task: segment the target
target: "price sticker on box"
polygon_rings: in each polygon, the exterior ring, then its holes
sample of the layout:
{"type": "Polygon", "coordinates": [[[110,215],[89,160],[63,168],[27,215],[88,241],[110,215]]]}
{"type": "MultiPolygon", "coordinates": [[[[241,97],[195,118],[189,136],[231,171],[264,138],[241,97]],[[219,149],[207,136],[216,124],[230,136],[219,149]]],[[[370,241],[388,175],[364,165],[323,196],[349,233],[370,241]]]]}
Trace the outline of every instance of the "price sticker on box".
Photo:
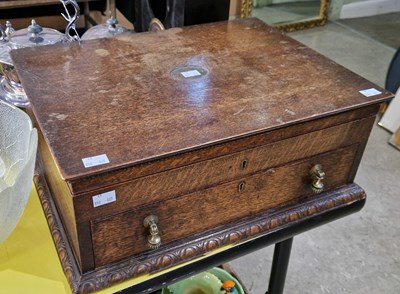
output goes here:
{"type": "Polygon", "coordinates": [[[110,163],[110,162],[106,154],[102,154],[100,155],[84,158],[82,158],[82,162],[83,162],[85,168],[106,164],[110,163]]]}
{"type": "Polygon", "coordinates": [[[111,203],[116,201],[116,194],[115,190],[113,190],[111,191],[96,195],[92,197],[93,203],[93,207],[96,207],[111,203]]]}

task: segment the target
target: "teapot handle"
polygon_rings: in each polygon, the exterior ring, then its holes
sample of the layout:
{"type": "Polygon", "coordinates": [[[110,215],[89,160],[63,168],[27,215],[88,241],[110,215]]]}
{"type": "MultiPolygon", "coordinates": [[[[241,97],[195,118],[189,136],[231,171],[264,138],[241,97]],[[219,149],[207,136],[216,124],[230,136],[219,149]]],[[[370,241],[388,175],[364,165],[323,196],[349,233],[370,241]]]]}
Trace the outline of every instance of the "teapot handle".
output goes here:
{"type": "Polygon", "coordinates": [[[64,7],[66,14],[62,13],[61,14],[65,19],[68,23],[66,27],[65,33],[67,40],[71,42],[74,41],[80,41],[80,38],[76,30],[75,23],[78,18],[79,18],[80,10],[79,6],[75,0],[60,0],[64,7]],[[67,8],[67,4],[71,4],[74,8],[74,16],[73,14],[72,18],[67,8]],[[71,30],[73,31],[73,35],[71,35],[71,30]]]}

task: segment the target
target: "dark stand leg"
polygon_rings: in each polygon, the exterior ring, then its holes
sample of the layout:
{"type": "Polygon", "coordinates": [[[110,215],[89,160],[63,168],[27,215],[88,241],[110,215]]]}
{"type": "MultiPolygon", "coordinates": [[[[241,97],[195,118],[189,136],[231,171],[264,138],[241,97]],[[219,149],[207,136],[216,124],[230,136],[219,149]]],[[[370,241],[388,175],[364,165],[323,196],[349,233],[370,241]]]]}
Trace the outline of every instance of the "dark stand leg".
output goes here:
{"type": "Polygon", "coordinates": [[[146,32],[149,30],[149,26],[152,19],[155,17],[153,11],[149,2],[149,0],[136,0],[135,3],[135,19],[136,19],[135,23],[134,28],[136,32],[146,32]]]}
{"type": "Polygon", "coordinates": [[[275,244],[274,254],[273,259],[271,272],[270,277],[268,290],[266,294],[282,294],[283,292],[288,265],[290,256],[293,239],[293,237],[280,242],[275,244]]]}
{"type": "Polygon", "coordinates": [[[166,18],[163,22],[166,29],[176,27],[182,27],[184,24],[184,11],[185,1],[183,0],[167,0],[166,18]]]}

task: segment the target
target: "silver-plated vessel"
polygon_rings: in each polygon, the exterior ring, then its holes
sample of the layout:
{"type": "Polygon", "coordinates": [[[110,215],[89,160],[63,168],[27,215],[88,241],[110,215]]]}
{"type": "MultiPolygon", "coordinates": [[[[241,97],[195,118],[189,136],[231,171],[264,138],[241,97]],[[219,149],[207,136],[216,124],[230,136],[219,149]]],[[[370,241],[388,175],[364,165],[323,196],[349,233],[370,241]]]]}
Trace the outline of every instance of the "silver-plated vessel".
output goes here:
{"type": "Polygon", "coordinates": [[[100,24],[92,27],[85,32],[82,36],[82,40],[86,40],[102,38],[114,37],[114,36],[129,32],[130,32],[128,29],[118,24],[118,23],[117,19],[113,16],[111,16],[107,21],[105,24],[100,24]]]}
{"type": "Polygon", "coordinates": [[[116,11],[115,0],[108,0],[108,6],[110,9],[110,17],[105,24],[96,25],[87,30],[82,36],[82,40],[96,39],[101,38],[107,38],[126,33],[132,31],[118,24],[118,21],[116,17],[116,11]]]}
{"type": "Polygon", "coordinates": [[[4,28],[0,25],[1,36],[0,39],[0,99],[18,107],[26,107],[29,105],[29,101],[21,84],[12,62],[9,52],[11,50],[29,47],[41,46],[55,44],[68,41],[76,41],[80,39],[76,32],[75,27],[75,22],[79,16],[79,7],[75,0],[60,0],[64,6],[67,15],[62,14],[68,22],[66,33],[64,34],[56,30],[49,28],[43,28],[37,24],[35,20],[32,20],[31,25],[24,29],[18,30],[14,30],[8,20],[6,24],[6,28],[4,28]],[[71,4],[75,10],[75,14],[71,16],[68,11],[66,5],[71,4]],[[72,31],[73,35],[70,34],[72,31]]]}
{"type": "Polygon", "coordinates": [[[2,77],[0,81],[0,99],[4,100],[18,107],[25,107],[29,105],[29,102],[15,70],[11,59],[9,53],[10,50],[28,47],[40,46],[59,43],[65,41],[65,35],[55,30],[47,28],[43,28],[34,21],[33,19],[31,25],[27,28],[15,31],[11,29],[9,34],[5,33],[6,39],[1,40],[0,51],[0,73],[2,77]]]}

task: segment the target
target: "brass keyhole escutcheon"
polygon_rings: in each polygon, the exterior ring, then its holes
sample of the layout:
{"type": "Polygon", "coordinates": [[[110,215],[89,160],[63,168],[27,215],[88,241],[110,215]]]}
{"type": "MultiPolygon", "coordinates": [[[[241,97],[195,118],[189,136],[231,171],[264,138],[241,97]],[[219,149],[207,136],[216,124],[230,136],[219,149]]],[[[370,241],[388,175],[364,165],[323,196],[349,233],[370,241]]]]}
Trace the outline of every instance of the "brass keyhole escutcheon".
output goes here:
{"type": "Polygon", "coordinates": [[[143,223],[145,228],[149,230],[150,235],[148,235],[148,244],[151,249],[156,249],[160,247],[161,243],[161,238],[159,235],[159,230],[157,226],[158,221],[158,217],[154,215],[149,215],[144,219],[143,223]]]}
{"type": "Polygon", "coordinates": [[[240,182],[238,185],[238,192],[243,192],[245,188],[245,182],[243,181],[244,182],[240,182]]]}
{"type": "Polygon", "coordinates": [[[248,161],[247,160],[243,160],[241,163],[241,169],[246,169],[246,168],[248,165],[248,161]]]}
{"type": "Polygon", "coordinates": [[[325,173],[322,168],[322,166],[321,164],[317,164],[313,166],[310,171],[311,185],[312,190],[316,193],[321,193],[324,189],[324,185],[323,181],[325,177],[325,173]]]}

